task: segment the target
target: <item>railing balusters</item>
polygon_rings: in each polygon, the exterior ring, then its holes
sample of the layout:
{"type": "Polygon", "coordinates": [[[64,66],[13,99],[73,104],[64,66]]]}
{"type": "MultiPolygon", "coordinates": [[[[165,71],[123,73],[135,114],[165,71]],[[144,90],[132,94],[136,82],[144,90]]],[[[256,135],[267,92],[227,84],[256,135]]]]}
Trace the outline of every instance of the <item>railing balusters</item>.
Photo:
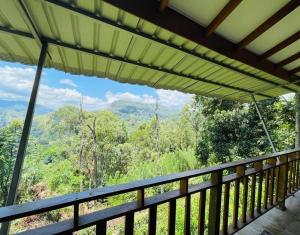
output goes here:
{"type": "Polygon", "coordinates": [[[262,192],[263,175],[262,168],[262,161],[257,161],[259,162],[255,162],[254,165],[255,170],[259,171],[258,176],[259,176],[258,183],[258,189],[257,193],[258,191],[257,202],[257,212],[260,213],[261,213],[261,208],[262,192]]]}
{"type": "Polygon", "coordinates": [[[156,205],[149,208],[149,218],[148,229],[149,235],[155,235],[156,233],[157,216],[157,207],[156,205]]]}
{"type": "Polygon", "coordinates": [[[205,230],[205,217],[206,201],[206,190],[202,190],[200,193],[199,204],[199,212],[198,231],[198,235],[203,235],[205,230]]]}
{"type": "Polygon", "coordinates": [[[254,218],[254,214],[255,202],[256,181],[256,174],[252,174],[254,175],[251,175],[251,194],[250,198],[251,196],[250,203],[250,218],[254,218]]]}
{"type": "Polygon", "coordinates": [[[107,227],[107,222],[105,221],[101,221],[97,223],[96,226],[96,235],[106,235],[107,227]]]}
{"type": "Polygon", "coordinates": [[[279,156],[280,164],[283,164],[280,166],[279,183],[279,191],[278,195],[279,199],[279,206],[283,211],[285,208],[285,200],[284,202],[285,197],[287,194],[288,175],[288,159],[287,155],[279,156]]]}
{"type": "Polygon", "coordinates": [[[75,230],[78,226],[79,218],[79,204],[74,204],[73,215],[73,224],[75,230]]]}
{"type": "MultiPolygon", "coordinates": [[[[274,203],[274,190],[275,168],[272,168],[270,171],[270,176],[271,180],[270,178],[269,193],[269,197],[270,205],[272,206],[274,203]]],[[[276,158],[271,158],[273,159],[268,159],[268,164],[274,167],[276,166],[276,158]]]]}
{"type": "Polygon", "coordinates": [[[247,207],[248,191],[248,178],[249,177],[245,176],[243,178],[243,193],[242,210],[242,222],[245,223],[246,223],[247,213],[247,207]]]}
{"type": "Polygon", "coordinates": [[[264,209],[267,209],[268,208],[268,204],[269,190],[269,178],[270,172],[268,169],[265,173],[265,188],[264,197],[264,201],[263,206],[264,204],[264,209]]]}
{"type": "MultiPolygon", "coordinates": [[[[181,173],[170,176],[160,177],[131,184],[96,190],[92,194],[80,193],[66,197],[60,197],[58,201],[51,200],[29,203],[29,205],[15,205],[17,213],[10,209],[0,210],[0,222],[5,222],[73,205],[73,219],[48,225],[38,229],[38,233],[49,234],[70,234],[83,228],[95,225],[97,235],[107,235],[107,221],[125,216],[125,235],[133,235],[135,227],[134,217],[136,212],[148,210],[148,235],[155,235],[157,229],[158,205],[168,203],[169,207],[168,224],[168,234],[174,235],[176,228],[176,205],[177,199],[181,198],[185,200],[184,221],[184,230],[182,234],[190,235],[191,231],[191,208],[193,194],[200,193],[199,202],[198,235],[203,235],[206,231],[210,235],[220,234],[221,207],[223,209],[221,234],[232,234],[256,218],[259,214],[264,213],[276,205],[283,209],[285,208],[285,198],[299,189],[300,179],[300,160],[298,152],[291,151],[284,153],[261,157],[255,159],[232,163],[221,166],[181,173]],[[136,201],[129,202],[116,206],[109,207],[93,213],[79,215],[81,203],[123,194],[128,192],[137,192],[136,201]],[[180,181],[179,190],[168,191],[149,197],[145,199],[145,189],[169,183],[174,183],[180,181]],[[234,185],[233,212],[232,226],[228,226],[230,193],[232,184],[234,185]],[[193,185],[189,185],[189,179],[200,176],[207,177],[209,173],[211,176],[210,180],[193,185]],[[223,170],[230,172],[235,167],[236,173],[223,176],[223,170]],[[209,189],[209,204],[206,197],[207,191],[209,189]],[[208,220],[208,229],[205,230],[206,220],[208,220]],[[222,193],[224,183],[224,199],[222,193]],[[267,163],[263,168],[263,162],[267,163]],[[241,200],[241,208],[238,207],[241,200]],[[275,161],[278,156],[278,163],[275,161]],[[253,164],[253,168],[248,168],[253,164]],[[247,216],[248,211],[250,220],[247,216]],[[255,214],[255,205],[257,210],[255,214]]],[[[29,231],[35,234],[35,229],[29,231]]]]}
{"type": "Polygon", "coordinates": [[[225,184],[224,191],[224,199],[223,216],[223,233],[224,235],[228,234],[228,218],[229,204],[230,188],[230,182],[229,182],[225,184]]]}
{"type": "MultiPolygon", "coordinates": [[[[234,229],[236,229],[238,226],[239,207],[240,189],[240,178],[239,178],[235,180],[234,197],[233,214],[233,220],[232,224],[234,229]]],[[[245,174],[245,166],[241,165],[243,166],[240,166],[236,167],[236,172],[238,176],[244,176],[245,174]]]]}
{"type": "Polygon", "coordinates": [[[293,188],[292,188],[294,192],[296,189],[296,171],[297,173],[296,166],[296,159],[295,161],[296,157],[295,155],[293,158],[293,188]]]}
{"type": "Polygon", "coordinates": [[[279,190],[280,174],[280,166],[277,166],[276,169],[276,187],[275,198],[275,202],[277,203],[279,199],[279,190]]]}
{"type": "Polygon", "coordinates": [[[218,171],[211,173],[211,181],[215,186],[210,189],[209,211],[208,234],[211,235],[219,234],[220,226],[220,218],[222,194],[222,171],[218,171]]]}
{"type": "Polygon", "coordinates": [[[134,214],[135,213],[131,212],[127,214],[126,213],[125,220],[125,235],[133,235],[134,227],[134,214]]]}
{"type": "Polygon", "coordinates": [[[174,235],[175,233],[176,216],[176,200],[174,199],[169,202],[169,208],[168,225],[168,234],[170,235],[174,235]]]}

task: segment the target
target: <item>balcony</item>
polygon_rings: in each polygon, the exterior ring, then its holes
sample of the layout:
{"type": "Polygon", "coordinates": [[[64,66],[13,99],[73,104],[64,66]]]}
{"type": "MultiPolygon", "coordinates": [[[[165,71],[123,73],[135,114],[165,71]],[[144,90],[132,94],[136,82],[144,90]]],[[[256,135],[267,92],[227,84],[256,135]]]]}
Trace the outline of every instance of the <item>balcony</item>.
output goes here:
{"type": "Polygon", "coordinates": [[[134,182],[126,184],[96,189],[28,203],[0,208],[0,223],[5,222],[67,207],[73,207],[73,218],[37,228],[29,229],[18,234],[69,234],[94,225],[96,234],[107,234],[107,224],[113,219],[125,217],[124,230],[125,235],[133,234],[135,230],[135,213],[142,211],[148,214],[148,234],[157,234],[157,209],[159,205],[165,204],[168,208],[163,219],[168,225],[168,234],[175,234],[177,224],[176,220],[176,211],[178,213],[177,200],[184,198],[184,221],[182,234],[195,234],[195,230],[191,230],[191,220],[196,215],[198,223],[197,234],[232,234],[240,230],[240,234],[260,234],[260,230],[268,230],[268,223],[270,226],[269,231],[285,231],[287,225],[286,220],[290,220],[293,210],[299,210],[299,202],[294,201],[299,198],[299,194],[289,199],[299,189],[299,167],[300,159],[298,155],[299,150],[291,150],[283,152],[257,157],[196,170],[163,176],[134,182]],[[114,196],[124,194],[129,192],[136,194],[136,199],[116,206],[85,214],[80,211],[80,204],[97,200],[106,200],[114,196]],[[168,191],[147,197],[147,189],[172,183],[172,188],[168,191]],[[196,196],[200,199],[197,215],[191,212],[192,202],[191,198],[196,196]],[[270,210],[274,207],[278,207],[283,210],[287,208],[287,210],[281,212],[270,210]],[[284,215],[284,220],[278,223],[278,215],[284,215]],[[291,206],[297,202],[297,206],[291,206]],[[200,183],[195,183],[197,179],[200,183]]]}

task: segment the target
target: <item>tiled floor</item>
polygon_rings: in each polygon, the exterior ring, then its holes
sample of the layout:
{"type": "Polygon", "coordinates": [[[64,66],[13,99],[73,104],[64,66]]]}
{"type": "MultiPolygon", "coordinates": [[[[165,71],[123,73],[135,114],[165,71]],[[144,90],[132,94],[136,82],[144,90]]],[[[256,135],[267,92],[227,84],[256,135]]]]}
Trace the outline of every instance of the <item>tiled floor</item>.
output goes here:
{"type": "Polygon", "coordinates": [[[261,235],[265,230],[265,234],[278,235],[300,235],[300,190],[293,196],[292,196],[286,200],[286,205],[287,209],[284,211],[279,210],[278,208],[274,208],[238,232],[235,234],[240,235],[261,235]]]}

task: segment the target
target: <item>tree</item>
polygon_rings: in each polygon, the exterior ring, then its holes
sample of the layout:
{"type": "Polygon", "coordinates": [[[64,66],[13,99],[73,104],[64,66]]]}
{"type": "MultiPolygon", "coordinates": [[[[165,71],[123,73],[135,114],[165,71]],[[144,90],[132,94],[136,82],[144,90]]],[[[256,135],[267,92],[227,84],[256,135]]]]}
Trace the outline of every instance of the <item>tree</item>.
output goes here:
{"type": "Polygon", "coordinates": [[[4,206],[8,191],[11,180],[15,161],[17,153],[19,143],[22,129],[22,125],[21,121],[17,120],[13,120],[9,125],[0,129],[0,189],[0,204],[4,206]]]}

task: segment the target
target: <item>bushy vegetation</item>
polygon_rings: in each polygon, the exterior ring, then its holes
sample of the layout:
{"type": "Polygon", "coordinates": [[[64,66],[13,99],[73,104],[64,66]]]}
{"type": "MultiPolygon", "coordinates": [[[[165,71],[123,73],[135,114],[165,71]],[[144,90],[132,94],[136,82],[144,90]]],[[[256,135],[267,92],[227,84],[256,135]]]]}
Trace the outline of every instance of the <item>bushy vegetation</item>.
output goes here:
{"type": "MultiPolygon", "coordinates": [[[[196,96],[191,103],[186,105],[179,115],[166,119],[161,119],[157,108],[154,112],[150,121],[144,121],[137,128],[133,128],[132,121],[128,132],[128,121],[107,110],[95,112],[88,112],[79,107],[65,107],[46,115],[38,116],[35,121],[30,139],[23,171],[21,183],[17,199],[19,203],[75,192],[148,178],[166,174],[189,170],[231,161],[238,159],[251,157],[271,151],[262,126],[253,105],[196,96]]],[[[278,98],[260,102],[267,124],[275,143],[277,150],[294,148],[294,101],[288,101],[278,98]]],[[[14,120],[8,125],[0,129],[0,204],[4,205],[12,173],[22,126],[22,121],[14,120]]],[[[70,211],[64,210],[35,217],[35,223],[40,224],[66,217],[70,211]]],[[[100,208],[110,206],[134,199],[134,195],[129,194],[111,199],[93,206],[100,208]]],[[[147,230],[147,217],[145,213],[139,213],[136,220],[139,235],[147,230]]],[[[177,231],[180,235],[183,228],[183,214],[184,202],[179,201],[177,220],[177,231]]],[[[150,189],[149,195],[172,189],[176,185],[167,185],[163,187],[150,189]]],[[[15,222],[13,229],[23,229],[30,223],[26,220],[15,222]]],[[[110,224],[110,231],[122,231],[122,221],[110,224]]],[[[159,234],[163,234],[166,230],[167,223],[162,219],[158,225],[159,234]]],[[[163,204],[158,211],[158,218],[162,218],[167,214],[163,204]]],[[[196,232],[197,222],[195,217],[192,222],[192,229],[196,232]]],[[[196,214],[198,200],[192,203],[192,209],[196,214]]],[[[83,211],[88,212],[92,207],[88,205],[83,211]]],[[[88,235],[89,229],[81,232],[88,235]]]]}

